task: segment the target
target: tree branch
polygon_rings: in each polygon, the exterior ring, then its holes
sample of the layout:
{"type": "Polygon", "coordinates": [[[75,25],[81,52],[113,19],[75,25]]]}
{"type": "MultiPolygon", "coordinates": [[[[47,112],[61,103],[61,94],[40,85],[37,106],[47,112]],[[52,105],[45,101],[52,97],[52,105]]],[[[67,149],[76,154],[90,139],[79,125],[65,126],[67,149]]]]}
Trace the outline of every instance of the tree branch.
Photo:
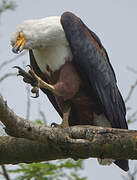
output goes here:
{"type": "Polygon", "coordinates": [[[5,165],[1,165],[1,166],[3,173],[2,173],[5,179],[6,180],[10,180],[10,178],[6,169],[5,165]]]}
{"type": "Polygon", "coordinates": [[[11,76],[14,76],[18,74],[15,73],[8,73],[6,74],[1,77],[0,78],[0,83],[7,78],[11,76]]]}
{"type": "Polygon", "coordinates": [[[2,69],[3,68],[7,65],[13,62],[19,58],[26,54],[26,52],[22,52],[22,53],[14,57],[9,60],[6,61],[6,60],[1,64],[0,65],[0,72],[2,69]]]}
{"type": "Polygon", "coordinates": [[[93,126],[77,126],[65,128],[56,128],[48,127],[38,124],[29,122],[18,116],[12,111],[8,108],[7,103],[3,101],[2,97],[0,97],[0,119],[2,123],[6,126],[6,131],[8,134],[18,138],[4,137],[0,137],[0,158],[0,163],[6,163],[31,162],[52,160],[70,157],[76,159],[81,158],[98,157],[102,158],[123,159],[137,159],[137,131],[131,130],[118,129],[97,127],[93,126]],[[24,137],[26,139],[20,139],[24,137]]]}
{"type": "Polygon", "coordinates": [[[61,153],[57,151],[56,153],[55,148],[52,147],[54,146],[50,146],[47,144],[43,144],[35,141],[31,141],[26,139],[20,138],[16,138],[8,136],[1,136],[0,139],[0,164],[13,164],[24,163],[39,162],[47,160],[54,160],[54,159],[56,155],[57,157],[57,159],[61,159],[61,153]],[[54,155],[55,152],[55,156],[54,155]]]}
{"type": "Polygon", "coordinates": [[[15,2],[12,1],[8,2],[6,0],[2,0],[2,3],[0,5],[0,15],[7,10],[13,10],[17,7],[16,6],[15,2]]]}
{"type": "Polygon", "coordinates": [[[132,86],[131,84],[131,87],[127,96],[125,100],[125,103],[127,103],[127,102],[131,97],[132,94],[134,90],[137,85],[137,79],[132,86]]]}

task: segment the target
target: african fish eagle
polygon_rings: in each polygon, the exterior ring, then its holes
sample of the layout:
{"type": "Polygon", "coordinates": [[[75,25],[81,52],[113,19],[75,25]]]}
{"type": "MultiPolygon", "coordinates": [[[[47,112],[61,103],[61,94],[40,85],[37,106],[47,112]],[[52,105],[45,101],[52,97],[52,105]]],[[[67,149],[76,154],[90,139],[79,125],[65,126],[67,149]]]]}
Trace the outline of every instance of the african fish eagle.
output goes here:
{"type": "MultiPolygon", "coordinates": [[[[19,74],[23,76],[26,83],[30,83],[33,87],[32,92],[38,94],[38,90],[39,88],[45,93],[56,110],[63,119],[62,127],[78,125],[92,125],[117,128],[128,129],[125,117],[126,115],[126,111],[124,102],[118,88],[114,71],[111,65],[106,51],[97,35],[93,32],[75,15],[70,12],[65,12],[61,16],[48,17],[36,20],[27,20],[17,28],[16,32],[12,35],[11,39],[12,49],[14,53],[18,53],[25,49],[29,50],[31,68],[28,73],[16,65],[19,70],[19,74]]],[[[128,172],[128,160],[113,160],[114,163],[124,170],[128,172]]],[[[57,124],[53,123],[56,127],[57,124]]]]}

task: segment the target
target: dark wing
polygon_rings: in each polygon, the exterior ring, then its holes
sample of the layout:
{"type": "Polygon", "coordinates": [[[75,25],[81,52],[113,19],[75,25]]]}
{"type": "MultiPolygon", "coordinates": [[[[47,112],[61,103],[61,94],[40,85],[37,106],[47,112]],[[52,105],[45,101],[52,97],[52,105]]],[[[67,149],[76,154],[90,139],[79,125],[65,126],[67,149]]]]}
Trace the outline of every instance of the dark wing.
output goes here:
{"type": "Polygon", "coordinates": [[[126,114],[125,105],[116,83],[116,79],[113,68],[112,67],[109,61],[108,56],[98,37],[93,32],[88,29],[80,19],[73,14],[69,12],[65,12],[61,17],[61,23],[65,32],[68,41],[74,58],[74,62],[77,69],[81,77],[82,78],[83,78],[86,83],[87,88],[92,89],[96,95],[98,100],[102,105],[104,110],[104,112],[107,118],[111,123],[112,127],[117,128],[121,128],[128,129],[125,117],[126,114]]]}
{"type": "MultiPolygon", "coordinates": [[[[48,83],[48,82],[45,76],[41,71],[37,64],[34,56],[32,50],[29,50],[30,61],[30,65],[32,66],[35,73],[43,80],[48,83]]],[[[63,117],[62,111],[60,109],[53,94],[49,90],[45,89],[41,89],[47,96],[50,101],[60,116],[63,117]]]]}
{"type": "MultiPolygon", "coordinates": [[[[79,74],[86,84],[86,86],[89,90],[92,89],[96,95],[98,101],[103,105],[104,113],[109,121],[111,122],[112,127],[118,128],[122,128],[126,129],[128,128],[125,117],[126,113],[125,105],[121,95],[116,84],[116,79],[114,71],[111,65],[107,54],[99,39],[96,34],[89,30],[80,19],[70,12],[65,12],[61,17],[61,22],[71,49],[74,59],[75,66],[79,74]]],[[[124,170],[129,171],[128,160],[116,160],[114,163],[124,170]]]]}

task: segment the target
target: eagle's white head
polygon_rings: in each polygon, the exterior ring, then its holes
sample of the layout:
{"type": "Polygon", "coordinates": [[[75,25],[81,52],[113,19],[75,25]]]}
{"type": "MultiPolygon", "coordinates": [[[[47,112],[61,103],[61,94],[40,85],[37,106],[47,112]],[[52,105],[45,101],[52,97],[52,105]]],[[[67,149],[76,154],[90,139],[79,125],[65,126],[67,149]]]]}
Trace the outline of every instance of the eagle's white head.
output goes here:
{"type": "Polygon", "coordinates": [[[40,19],[32,20],[28,20],[24,21],[21,25],[17,27],[16,32],[14,32],[11,38],[11,43],[13,47],[13,51],[17,53],[19,49],[22,50],[22,48],[25,49],[29,49],[44,48],[48,46],[51,46],[56,45],[60,42],[61,44],[68,45],[68,43],[65,37],[65,35],[64,31],[60,22],[60,17],[58,16],[51,16],[53,17],[48,17],[40,19]],[[19,43],[20,40],[20,45],[19,43]],[[18,44],[17,42],[18,40],[18,44]]]}
{"type": "Polygon", "coordinates": [[[28,20],[24,21],[21,25],[17,27],[16,31],[13,34],[11,38],[11,44],[13,47],[12,51],[15,53],[19,53],[20,52],[24,49],[32,49],[37,63],[42,71],[44,72],[45,70],[46,65],[48,64],[53,71],[57,70],[59,67],[65,63],[66,59],[71,59],[71,53],[68,42],[65,36],[65,33],[60,22],[60,16],[51,16],[53,17],[48,17],[40,19],[32,20],[28,20]]]}

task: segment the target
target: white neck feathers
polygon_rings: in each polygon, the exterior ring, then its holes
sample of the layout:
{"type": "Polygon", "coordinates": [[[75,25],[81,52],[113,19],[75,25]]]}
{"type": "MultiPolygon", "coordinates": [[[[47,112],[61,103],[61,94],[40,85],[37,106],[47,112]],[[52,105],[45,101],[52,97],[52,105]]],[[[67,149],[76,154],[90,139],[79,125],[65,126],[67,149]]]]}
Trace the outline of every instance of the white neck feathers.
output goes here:
{"type": "Polygon", "coordinates": [[[72,56],[69,46],[65,46],[60,44],[57,46],[50,46],[45,48],[41,48],[33,49],[34,56],[39,67],[43,73],[50,73],[47,70],[47,64],[53,72],[57,70],[67,61],[72,60],[72,56]]]}

